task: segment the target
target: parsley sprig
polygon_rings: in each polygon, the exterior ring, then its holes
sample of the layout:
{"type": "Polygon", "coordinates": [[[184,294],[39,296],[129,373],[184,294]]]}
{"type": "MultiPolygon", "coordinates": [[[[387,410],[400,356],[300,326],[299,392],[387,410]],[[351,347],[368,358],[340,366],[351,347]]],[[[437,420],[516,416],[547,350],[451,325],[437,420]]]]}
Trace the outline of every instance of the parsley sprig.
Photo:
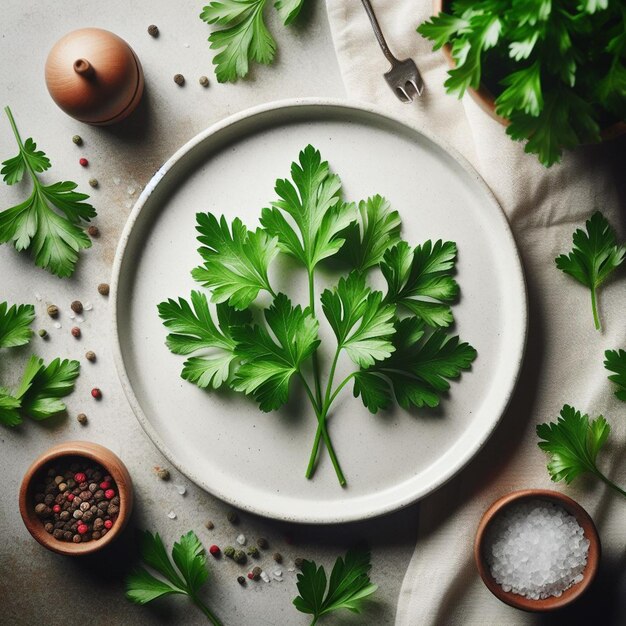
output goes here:
{"type": "Polygon", "coordinates": [[[573,235],[573,249],[568,255],[563,254],[555,259],[557,268],[569,275],[590,289],[593,318],[596,329],[601,329],[597,303],[597,290],[607,279],[626,259],[626,245],[617,243],[615,233],[605,217],[597,210],[586,223],[586,232],[580,229],[576,230],[573,235]]]}
{"type": "Polygon", "coordinates": [[[357,204],[344,201],[341,182],[315,148],[307,146],[291,166],[291,179],[277,179],[275,190],[278,198],[261,212],[261,227],[251,231],[236,217],[230,225],[225,217],[199,213],[196,220],[202,265],[191,271],[194,278],[210,291],[216,313],[212,313],[206,295],[193,290],[190,303],[181,298],[160,303],[157,311],[170,333],[165,341],[172,352],[187,356],[181,376],[203,388],[227,387],[254,397],[262,411],[276,410],[287,402],[293,379],[302,384],[316,416],[317,428],[305,477],[312,478],[318,459],[320,444],[323,440],[341,486],[347,484],[327,426],[335,400],[348,383],[353,382],[353,392],[373,414],[390,406],[393,398],[405,409],[437,406],[455,378],[471,366],[477,351],[448,332],[453,320],[452,306],[460,289],[453,277],[457,251],[454,242],[428,241],[413,248],[400,238],[400,216],[383,196],[374,196],[357,204]],[[289,255],[304,271],[308,285],[308,301],[304,307],[272,288],[270,266],[278,254],[289,255]],[[319,266],[335,255],[351,269],[336,284],[317,295],[316,277],[319,266]],[[335,352],[325,381],[318,360],[320,313],[326,318],[336,338],[335,352]],[[334,380],[343,354],[354,369],[341,381],[334,380]],[[385,293],[370,287],[369,277],[377,271],[388,285],[385,293]],[[260,293],[272,299],[269,307],[259,312],[256,303],[260,293]]]}
{"type": "Polygon", "coordinates": [[[605,353],[605,359],[604,364],[606,369],[613,373],[608,377],[617,387],[614,393],[617,398],[625,402],[626,402],[626,351],[621,349],[619,350],[607,350],[605,353]]]}
{"type": "Polygon", "coordinates": [[[536,431],[541,440],[538,444],[541,449],[549,453],[551,459],[548,465],[548,470],[553,481],[557,482],[563,480],[568,484],[580,475],[587,473],[595,476],[617,492],[626,497],[626,491],[619,487],[600,471],[597,465],[597,456],[610,435],[610,426],[604,417],[600,416],[593,420],[570,405],[564,405],[556,422],[546,423],[538,425],[536,431]]]}
{"type": "Polygon", "coordinates": [[[468,88],[477,89],[483,82],[496,96],[496,112],[510,121],[506,132],[514,139],[527,141],[525,151],[536,155],[548,167],[561,160],[562,151],[586,142],[600,141],[600,125],[626,119],[626,9],[621,1],[556,2],[527,0],[452,0],[450,13],[441,13],[419,26],[418,32],[432,41],[434,51],[449,43],[456,66],[449,71],[445,86],[448,92],[461,97],[468,88]]]}
{"type": "Polygon", "coordinates": [[[369,551],[352,549],[347,552],[345,559],[340,557],[336,561],[328,581],[324,566],[318,567],[314,561],[304,560],[297,578],[297,587],[300,594],[292,601],[299,611],[313,616],[311,626],[315,625],[320,617],[340,609],[346,609],[356,613],[361,612],[365,599],[372,595],[377,589],[377,585],[370,582],[369,573],[371,567],[369,551]]]}
{"type": "Polygon", "coordinates": [[[5,107],[19,150],[16,156],[3,162],[0,173],[7,184],[12,185],[20,182],[26,172],[33,182],[33,189],[27,200],[0,213],[0,244],[12,242],[17,250],[30,250],[34,256],[36,265],[60,277],[72,276],[78,257],[78,251],[91,247],[91,240],[80,226],[83,221],[88,222],[97,215],[95,209],[85,201],[89,195],[75,191],[77,183],[67,181],[44,185],[37,176],[51,167],[50,161],[43,151],[37,149],[36,143],[30,138],[23,142],[10,109],[5,107]]]}
{"type": "MultiPolygon", "coordinates": [[[[15,392],[0,386],[0,424],[7,426],[16,426],[22,423],[23,417],[27,416],[39,421],[46,419],[65,411],[66,407],[60,398],[64,397],[73,391],[75,378],[78,378],[80,366],[78,361],[56,359],[46,366],[42,358],[32,355],[26,365],[20,382],[15,392]]],[[[28,304],[8,306],[7,302],[0,302],[0,348],[10,348],[28,344],[32,335],[30,326],[35,316],[34,307],[28,304]]]]}
{"type": "MultiPolygon", "coordinates": [[[[200,18],[208,24],[223,27],[209,35],[210,48],[219,51],[214,58],[215,71],[218,82],[234,82],[248,74],[250,61],[268,65],[273,61],[277,46],[265,23],[264,12],[268,0],[214,0],[203,8],[200,18]]],[[[304,4],[304,0],[276,0],[274,4],[284,25],[289,25],[295,20],[304,4]]]]}
{"type": "Polygon", "coordinates": [[[165,580],[155,576],[143,567],[139,567],[126,578],[126,598],[132,602],[142,605],[162,597],[176,594],[188,596],[214,626],[221,626],[221,622],[201,600],[199,594],[201,588],[207,580],[209,575],[204,548],[195,533],[191,531],[184,535],[173,545],[172,554],[173,564],[168,555],[162,540],[158,533],[154,534],[146,531],[141,533],[141,557],[145,564],[162,576],[165,580]]]}

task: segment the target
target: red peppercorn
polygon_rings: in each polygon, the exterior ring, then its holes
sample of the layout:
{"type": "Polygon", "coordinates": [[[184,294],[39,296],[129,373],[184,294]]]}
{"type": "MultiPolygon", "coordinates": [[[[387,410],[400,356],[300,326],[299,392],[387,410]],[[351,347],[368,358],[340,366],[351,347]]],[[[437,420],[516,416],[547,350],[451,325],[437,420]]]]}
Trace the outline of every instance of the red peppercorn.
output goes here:
{"type": "Polygon", "coordinates": [[[102,393],[100,389],[98,388],[93,388],[91,391],[91,393],[92,397],[98,400],[101,399],[102,395],[102,393]]]}
{"type": "Polygon", "coordinates": [[[79,164],[84,167],[88,166],[89,161],[85,158],[83,157],[79,159],[79,164]]]}
{"type": "Polygon", "coordinates": [[[253,580],[254,578],[254,574],[252,572],[248,572],[247,577],[248,579],[253,580]]]}
{"type": "Polygon", "coordinates": [[[74,338],[79,338],[81,335],[81,331],[79,327],[72,327],[71,332],[72,336],[76,337],[74,338]]]}
{"type": "Polygon", "coordinates": [[[211,545],[209,549],[210,554],[216,557],[220,555],[220,549],[217,545],[213,544],[215,545],[211,545]]]}
{"type": "Polygon", "coordinates": [[[85,473],[81,472],[79,472],[74,475],[74,479],[77,483],[81,483],[86,482],[87,479],[85,473]]]}
{"type": "Polygon", "coordinates": [[[107,489],[104,494],[106,498],[110,500],[111,499],[116,495],[115,491],[112,489],[107,489]]]}
{"type": "Polygon", "coordinates": [[[77,527],[77,529],[78,533],[82,535],[87,533],[89,529],[87,525],[85,524],[79,524],[77,527]]]}
{"type": "Polygon", "coordinates": [[[106,490],[110,488],[111,487],[111,483],[108,481],[102,481],[99,486],[101,489],[106,490]]]}
{"type": "Polygon", "coordinates": [[[57,504],[53,506],[53,512],[55,513],[59,513],[61,510],[61,506],[57,504]]]}
{"type": "Polygon", "coordinates": [[[111,520],[105,520],[104,522],[104,526],[107,530],[111,529],[113,525],[113,521],[111,520]]]}
{"type": "Polygon", "coordinates": [[[73,493],[69,493],[67,496],[67,500],[71,502],[72,501],[74,500],[75,496],[73,493]]]}

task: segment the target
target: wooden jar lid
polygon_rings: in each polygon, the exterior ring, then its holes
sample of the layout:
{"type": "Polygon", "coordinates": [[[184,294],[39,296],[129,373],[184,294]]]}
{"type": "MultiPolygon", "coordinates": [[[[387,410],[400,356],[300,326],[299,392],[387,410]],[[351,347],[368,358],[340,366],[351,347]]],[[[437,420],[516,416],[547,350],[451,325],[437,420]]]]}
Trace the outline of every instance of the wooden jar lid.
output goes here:
{"type": "Polygon", "coordinates": [[[50,95],[59,107],[69,115],[80,121],[97,125],[107,125],[120,121],[129,115],[137,106],[143,93],[144,83],[142,68],[134,52],[126,42],[112,32],[96,28],[85,28],[68,33],[54,45],[47,58],[45,69],[46,82],[50,95]]]}

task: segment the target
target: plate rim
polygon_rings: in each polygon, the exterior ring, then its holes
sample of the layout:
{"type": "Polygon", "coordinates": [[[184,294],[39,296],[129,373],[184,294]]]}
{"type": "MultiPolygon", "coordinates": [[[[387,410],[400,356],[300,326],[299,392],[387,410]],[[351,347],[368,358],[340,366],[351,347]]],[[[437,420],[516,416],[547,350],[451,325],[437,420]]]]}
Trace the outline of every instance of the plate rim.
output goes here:
{"type": "Polygon", "coordinates": [[[422,124],[409,121],[376,105],[348,99],[336,98],[305,97],[282,99],[250,107],[215,122],[182,145],[157,171],[147,183],[128,216],[116,248],[111,279],[111,309],[110,324],[113,358],[117,374],[127,400],[139,424],[160,453],[180,472],[204,491],[238,509],[268,518],[292,523],[332,525],[375,518],[397,511],[418,501],[439,489],[463,470],[481,450],[497,428],[507,410],[519,380],[526,351],[528,332],[528,292],[522,260],[506,214],[490,188],[472,164],[455,148],[444,139],[429,130],[422,124]],[[482,435],[439,479],[424,489],[412,492],[366,512],[344,513],[338,516],[293,513],[289,515],[244,502],[216,486],[210,486],[183,462],[177,460],[148,419],[134,391],[124,362],[118,326],[119,287],[120,275],[127,247],[135,225],[148,200],[161,180],[189,152],[213,135],[244,120],[269,112],[298,107],[333,107],[377,116],[388,122],[398,124],[422,135],[453,158],[482,190],[496,207],[514,255],[514,278],[523,303],[520,318],[522,337],[516,348],[515,373],[503,398],[498,417],[482,435]]]}

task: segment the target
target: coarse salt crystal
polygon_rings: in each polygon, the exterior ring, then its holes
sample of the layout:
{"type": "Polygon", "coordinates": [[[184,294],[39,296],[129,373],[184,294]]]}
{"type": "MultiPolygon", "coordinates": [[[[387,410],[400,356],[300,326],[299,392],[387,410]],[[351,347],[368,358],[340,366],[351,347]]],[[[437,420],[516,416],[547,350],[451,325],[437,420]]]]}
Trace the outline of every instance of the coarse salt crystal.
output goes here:
{"type": "Polygon", "coordinates": [[[237,536],[236,540],[239,545],[245,545],[246,543],[246,539],[245,535],[241,534],[237,536]]]}
{"type": "Polygon", "coordinates": [[[176,513],[172,510],[170,510],[167,515],[168,518],[171,519],[176,519],[177,517],[176,513]]]}
{"type": "Polygon", "coordinates": [[[42,300],[42,296],[37,292],[35,292],[34,296],[37,301],[41,301],[42,300]]]}
{"type": "Polygon", "coordinates": [[[89,303],[91,302],[86,302],[83,307],[83,308],[85,311],[89,311],[93,309],[93,304],[89,303]]]}
{"type": "Polygon", "coordinates": [[[543,599],[553,596],[558,597],[567,589],[583,580],[583,574],[587,561],[589,543],[576,519],[561,506],[542,500],[532,500],[512,505],[495,518],[487,532],[485,554],[492,576],[503,590],[534,599],[543,599]]]}
{"type": "Polygon", "coordinates": [[[53,324],[55,328],[59,329],[63,327],[62,326],[60,322],[56,322],[53,324]]]}
{"type": "Polygon", "coordinates": [[[268,583],[270,582],[270,578],[268,574],[264,571],[262,571],[260,575],[261,579],[265,582],[268,583]]]}
{"type": "Polygon", "coordinates": [[[180,495],[185,495],[186,491],[186,487],[184,485],[180,485],[176,484],[175,487],[177,491],[180,495]]]}

